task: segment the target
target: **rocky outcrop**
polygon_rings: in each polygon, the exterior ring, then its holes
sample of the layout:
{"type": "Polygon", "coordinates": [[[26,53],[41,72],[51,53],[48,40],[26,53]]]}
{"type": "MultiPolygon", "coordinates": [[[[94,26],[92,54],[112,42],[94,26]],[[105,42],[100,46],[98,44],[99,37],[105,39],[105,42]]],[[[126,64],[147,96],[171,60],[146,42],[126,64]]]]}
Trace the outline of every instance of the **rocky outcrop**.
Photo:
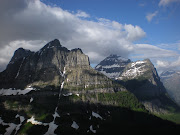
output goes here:
{"type": "Polygon", "coordinates": [[[117,79],[124,69],[129,62],[130,64],[131,60],[129,59],[127,59],[117,55],[111,55],[109,56],[99,63],[99,64],[94,68],[98,71],[102,73],[112,79],[117,79]]]}

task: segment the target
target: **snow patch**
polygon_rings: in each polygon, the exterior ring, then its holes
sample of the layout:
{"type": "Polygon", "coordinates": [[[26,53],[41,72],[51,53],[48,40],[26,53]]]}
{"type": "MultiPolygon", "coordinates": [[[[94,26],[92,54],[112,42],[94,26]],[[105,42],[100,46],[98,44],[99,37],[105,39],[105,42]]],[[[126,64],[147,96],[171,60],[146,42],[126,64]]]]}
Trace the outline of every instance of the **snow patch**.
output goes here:
{"type": "Polygon", "coordinates": [[[8,95],[6,96],[11,95],[24,95],[28,93],[33,90],[37,90],[33,88],[27,88],[23,90],[17,89],[18,90],[14,90],[11,88],[8,89],[1,89],[0,91],[0,95],[8,95]]]}
{"type": "Polygon", "coordinates": [[[75,121],[74,120],[71,126],[73,128],[77,130],[79,127],[75,121]]]}
{"type": "Polygon", "coordinates": [[[61,85],[61,89],[63,89],[64,85],[64,80],[61,85]]]}
{"type": "Polygon", "coordinates": [[[131,77],[132,79],[143,74],[144,74],[145,70],[146,71],[148,70],[143,67],[145,67],[145,63],[147,62],[141,61],[139,61],[131,63],[130,67],[131,68],[126,71],[122,73],[121,77],[117,78],[121,80],[124,78],[122,77],[131,77]]]}
{"type": "Polygon", "coordinates": [[[10,126],[7,128],[6,129],[6,133],[3,135],[10,135],[16,127],[17,125],[13,123],[9,123],[8,125],[10,126]]]}
{"type": "Polygon", "coordinates": [[[56,111],[53,115],[54,118],[59,117],[60,117],[58,113],[56,111]]]}
{"type": "Polygon", "coordinates": [[[15,117],[16,118],[18,118],[19,116],[20,120],[20,124],[16,125],[18,124],[10,123],[6,123],[2,121],[4,120],[2,120],[0,116],[0,124],[4,125],[8,125],[10,127],[6,128],[6,131],[4,135],[10,135],[15,129],[15,135],[17,133],[25,119],[24,117],[17,114],[15,117]]]}
{"type": "Polygon", "coordinates": [[[31,118],[26,121],[29,122],[33,124],[34,125],[42,125],[43,123],[35,120],[33,115],[31,118]]]}
{"type": "Polygon", "coordinates": [[[19,73],[21,69],[23,63],[25,59],[25,58],[24,56],[20,66],[16,75],[15,80],[19,75],[19,73]]]}
{"type": "MultiPolygon", "coordinates": [[[[105,69],[110,69],[110,68],[118,68],[118,67],[122,67],[122,66],[119,65],[117,64],[113,64],[113,65],[106,65],[106,66],[102,66],[102,68],[105,68],[105,69]]],[[[123,67],[124,67],[124,66],[123,67]]]]}
{"type": "Polygon", "coordinates": [[[20,119],[20,124],[19,124],[16,126],[16,130],[15,135],[16,135],[21,126],[25,119],[24,117],[17,114],[16,117],[16,118],[19,117],[20,119]]]}
{"type": "Polygon", "coordinates": [[[67,82],[69,82],[70,81],[67,77],[67,82]]]}
{"type": "Polygon", "coordinates": [[[92,116],[97,117],[95,118],[100,118],[102,120],[103,119],[99,114],[92,111],[92,116]]]}
{"type": "Polygon", "coordinates": [[[71,93],[66,93],[68,94],[63,94],[63,96],[71,96],[73,94],[71,93]]]}
{"type": "Polygon", "coordinates": [[[54,124],[54,121],[53,121],[49,123],[49,126],[48,131],[43,135],[55,135],[54,131],[55,131],[58,126],[59,125],[54,124]]]}
{"type": "Polygon", "coordinates": [[[77,93],[75,95],[79,97],[81,95],[77,93]]]}
{"type": "Polygon", "coordinates": [[[105,71],[101,70],[100,72],[107,76],[107,77],[111,78],[115,78],[119,77],[120,73],[121,72],[116,72],[108,73],[105,71]]]}
{"type": "Polygon", "coordinates": [[[85,89],[86,88],[90,85],[85,85],[85,89]]]}
{"type": "Polygon", "coordinates": [[[90,127],[90,131],[93,131],[91,132],[96,133],[96,130],[93,129],[92,124],[90,127]]]}
{"type": "Polygon", "coordinates": [[[31,103],[34,99],[31,97],[30,102],[31,103]]]}

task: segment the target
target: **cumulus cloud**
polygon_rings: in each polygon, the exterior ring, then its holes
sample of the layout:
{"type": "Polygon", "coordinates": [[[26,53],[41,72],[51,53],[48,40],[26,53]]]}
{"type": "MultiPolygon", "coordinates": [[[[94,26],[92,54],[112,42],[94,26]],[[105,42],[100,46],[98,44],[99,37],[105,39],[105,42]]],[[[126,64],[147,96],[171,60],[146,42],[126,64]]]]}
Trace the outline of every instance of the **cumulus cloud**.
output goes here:
{"type": "Polygon", "coordinates": [[[0,72],[4,69],[7,64],[12,56],[14,51],[18,48],[21,47],[35,51],[39,49],[48,42],[56,38],[60,40],[61,44],[69,49],[77,48],[81,48],[85,54],[87,54],[90,58],[91,63],[97,64],[99,62],[105,57],[111,54],[118,54],[124,57],[128,57],[130,54],[137,58],[170,57],[177,54],[174,52],[159,48],[152,45],[146,44],[134,44],[134,42],[146,36],[146,34],[143,29],[139,26],[135,26],[131,24],[121,24],[120,22],[114,21],[104,18],[97,18],[97,20],[91,20],[91,16],[85,12],[80,10],[76,12],[69,12],[59,7],[55,7],[49,6],[43,3],[39,0],[5,0],[0,2],[0,19],[1,17],[0,26],[0,72]]]}
{"type": "Polygon", "coordinates": [[[90,16],[90,15],[83,11],[79,10],[78,10],[76,14],[75,15],[75,16],[85,18],[89,18],[90,16]]]}
{"type": "Polygon", "coordinates": [[[172,69],[177,70],[175,69],[180,69],[179,66],[180,68],[180,55],[176,60],[172,61],[164,60],[157,60],[156,62],[156,66],[160,73],[161,72],[162,72],[166,70],[172,69]]]}
{"type": "Polygon", "coordinates": [[[159,5],[161,7],[166,7],[172,3],[179,2],[180,2],[180,0],[160,0],[159,5]]]}
{"type": "Polygon", "coordinates": [[[146,35],[144,31],[138,26],[134,26],[129,24],[130,25],[125,24],[124,28],[127,34],[127,40],[134,41],[139,39],[145,36],[146,35]]]}
{"type": "Polygon", "coordinates": [[[0,65],[1,69],[5,67],[4,65],[6,65],[17,48],[22,47],[33,50],[37,50],[41,47],[43,43],[50,41],[56,38],[60,39],[61,43],[69,49],[80,47],[90,57],[91,63],[95,63],[99,62],[103,58],[113,53],[121,54],[122,56],[127,57],[132,50],[132,43],[137,40],[145,36],[147,34],[138,26],[134,26],[130,24],[122,24],[118,22],[109,20],[104,18],[97,18],[97,21],[90,21],[90,19],[86,20],[85,18],[89,18],[90,15],[82,11],[78,10],[75,14],[62,9],[63,8],[49,6],[43,3],[39,0],[12,0],[0,1],[0,15],[1,19],[0,24],[0,40],[1,54],[0,65]],[[6,54],[7,50],[9,52],[7,56],[6,54]],[[42,42],[36,42],[38,41],[44,41],[42,42]]]}
{"type": "Polygon", "coordinates": [[[146,16],[147,21],[148,19],[148,22],[151,22],[154,17],[157,16],[158,12],[159,11],[156,11],[152,13],[148,13],[146,16]]]}
{"type": "Polygon", "coordinates": [[[153,45],[147,44],[135,44],[133,47],[134,52],[132,53],[136,55],[132,57],[137,58],[145,58],[143,59],[148,58],[163,58],[172,57],[179,56],[179,54],[177,52],[170,50],[163,49],[153,45]]]}

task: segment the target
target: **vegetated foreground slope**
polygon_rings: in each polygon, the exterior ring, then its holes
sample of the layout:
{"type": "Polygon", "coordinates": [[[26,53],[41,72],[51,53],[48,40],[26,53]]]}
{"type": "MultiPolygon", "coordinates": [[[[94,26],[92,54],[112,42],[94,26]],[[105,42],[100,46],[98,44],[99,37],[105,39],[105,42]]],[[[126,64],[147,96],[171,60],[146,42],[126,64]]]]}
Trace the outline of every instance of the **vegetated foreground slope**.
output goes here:
{"type": "Polygon", "coordinates": [[[179,126],[173,123],[161,119],[148,113],[143,106],[137,99],[134,95],[126,91],[116,93],[103,93],[79,94],[71,94],[61,95],[60,100],[58,94],[50,95],[49,93],[46,95],[41,95],[36,91],[23,96],[16,96],[2,97],[0,100],[1,110],[0,114],[1,118],[1,122],[0,131],[2,135],[8,132],[14,134],[16,133],[21,134],[63,134],[104,134],[117,133],[120,129],[122,133],[123,132],[132,133],[148,131],[154,132],[159,131],[179,131],[179,126]]]}

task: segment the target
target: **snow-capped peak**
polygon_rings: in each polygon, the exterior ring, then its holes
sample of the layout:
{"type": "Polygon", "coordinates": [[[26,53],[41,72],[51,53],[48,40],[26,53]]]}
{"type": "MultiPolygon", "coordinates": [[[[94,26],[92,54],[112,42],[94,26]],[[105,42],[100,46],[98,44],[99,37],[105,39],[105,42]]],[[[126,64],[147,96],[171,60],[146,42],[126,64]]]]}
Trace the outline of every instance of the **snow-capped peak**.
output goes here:
{"type": "Polygon", "coordinates": [[[121,73],[127,64],[131,62],[131,60],[120,56],[118,55],[112,54],[106,58],[98,64],[95,68],[98,72],[99,71],[104,74],[110,78],[114,79],[118,77],[121,73]]]}

